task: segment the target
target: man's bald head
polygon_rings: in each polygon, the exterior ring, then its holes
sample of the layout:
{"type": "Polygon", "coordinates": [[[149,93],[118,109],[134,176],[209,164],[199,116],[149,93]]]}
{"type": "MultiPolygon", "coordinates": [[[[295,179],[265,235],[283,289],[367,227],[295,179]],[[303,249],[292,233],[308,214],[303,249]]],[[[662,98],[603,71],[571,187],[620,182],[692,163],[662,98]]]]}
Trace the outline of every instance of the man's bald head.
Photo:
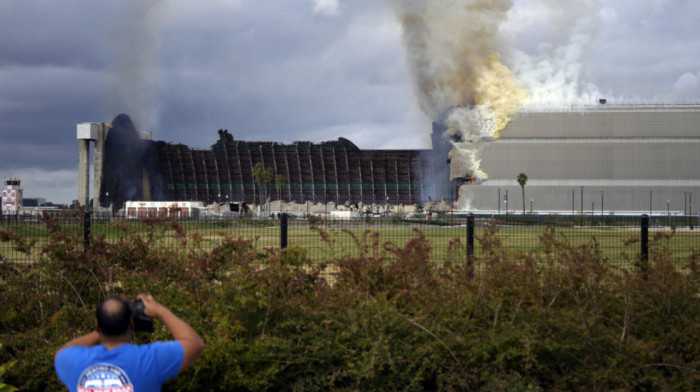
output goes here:
{"type": "Polygon", "coordinates": [[[108,298],[98,306],[96,312],[97,324],[99,332],[107,336],[121,336],[128,332],[131,322],[132,314],[131,309],[125,301],[117,297],[113,296],[108,298]]]}

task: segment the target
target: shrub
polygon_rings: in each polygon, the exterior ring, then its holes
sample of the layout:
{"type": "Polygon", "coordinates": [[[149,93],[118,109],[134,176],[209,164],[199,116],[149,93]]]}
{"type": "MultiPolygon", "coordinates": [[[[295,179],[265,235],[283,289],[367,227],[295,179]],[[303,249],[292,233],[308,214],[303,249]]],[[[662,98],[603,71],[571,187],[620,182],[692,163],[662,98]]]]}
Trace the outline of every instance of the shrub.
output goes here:
{"type": "MultiPolygon", "coordinates": [[[[91,329],[94,305],[111,293],[132,299],[138,292],[149,292],[198,330],[208,344],[202,358],[185,374],[167,383],[165,390],[259,391],[396,390],[420,391],[435,390],[535,391],[546,390],[697,390],[700,385],[699,272],[694,258],[680,271],[664,246],[669,238],[658,235],[652,242],[653,261],[644,271],[611,268],[595,242],[575,247],[551,228],[541,234],[539,247],[529,253],[505,251],[499,242],[497,227],[487,227],[478,241],[482,252],[471,269],[464,261],[463,244],[454,239],[441,265],[430,260],[431,244],[419,230],[405,246],[396,246],[370,231],[357,235],[345,230],[342,235],[352,236],[354,251],[339,249],[336,258],[313,265],[302,248],[257,250],[255,238],[227,237],[211,251],[192,246],[187,253],[157,246],[174,221],[153,221],[138,229],[122,227],[124,238],[113,244],[97,237],[86,253],[80,238],[47,219],[51,239],[38,262],[29,266],[0,262],[0,299],[4,305],[0,317],[0,363],[16,362],[5,374],[6,381],[25,390],[63,390],[53,371],[53,354],[64,342],[91,329]]],[[[137,342],[169,338],[169,333],[158,325],[154,334],[136,336],[137,342]]],[[[196,234],[175,229],[175,239],[190,243],[198,241],[196,234]]],[[[333,247],[333,237],[317,227],[319,238],[333,247]]]]}

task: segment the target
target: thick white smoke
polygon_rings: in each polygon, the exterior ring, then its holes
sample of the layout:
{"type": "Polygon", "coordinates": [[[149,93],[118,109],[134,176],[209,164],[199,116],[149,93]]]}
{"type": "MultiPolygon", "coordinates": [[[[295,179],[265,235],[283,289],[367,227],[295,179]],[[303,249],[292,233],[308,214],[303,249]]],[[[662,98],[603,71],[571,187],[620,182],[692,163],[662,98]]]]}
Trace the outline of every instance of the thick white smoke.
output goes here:
{"type": "Polygon", "coordinates": [[[120,113],[127,113],[140,130],[154,130],[158,123],[159,111],[157,98],[159,83],[159,67],[160,31],[165,0],[128,0],[123,2],[123,12],[110,19],[110,45],[112,57],[113,71],[115,78],[113,87],[107,99],[108,111],[111,118],[120,113]]]}
{"type": "Polygon", "coordinates": [[[691,102],[694,98],[700,96],[700,71],[694,74],[690,72],[684,73],[676,82],[670,94],[665,98],[669,101],[691,102]]]}
{"type": "Polygon", "coordinates": [[[526,92],[519,88],[516,79],[507,67],[502,64],[498,53],[499,41],[499,28],[506,19],[513,4],[513,0],[389,0],[403,28],[403,39],[406,47],[418,101],[423,111],[434,120],[444,117],[446,112],[448,134],[452,140],[461,140],[467,142],[455,143],[451,154],[452,168],[451,177],[479,177],[486,180],[486,174],[481,170],[478,155],[482,142],[495,139],[516,111],[520,102],[526,98],[526,92]]]}
{"type": "Polygon", "coordinates": [[[508,53],[510,68],[515,73],[520,85],[528,91],[528,97],[522,106],[529,109],[567,107],[593,104],[601,95],[596,86],[586,82],[585,59],[599,33],[602,22],[601,11],[602,7],[599,0],[571,0],[564,2],[556,0],[530,0],[513,9],[508,22],[502,30],[504,39],[510,49],[508,53]],[[518,39],[538,42],[535,46],[525,44],[518,39]]]}
{"type": "Polygon", "coordinates": [[[318,14],[327,15],[338,15],[340,12],[340,5],[339,0],[314,0],[313,11],[318,14]]]}
{"type": "Polygon", "coordinates": [[[601,22],[599,0],[522,0],[515,4],[513,0],[389,0],[403,28],[403,35],[418,100],[423,111],[434,120],[446,118],[447,136],[454,141],[451,153],[451,177],[475,177],[484,180],[489,177],[481,168],[480,152],[486,143],[497,138],[513,116],[521,107],[568,106],[593,102],[600,95],[596,87],[585,83],[585,72],[582,61],[596,36],[601,22]],[[533,47],[518,48],[520,44],[531,42],[537,37],[541,38],[540,43],[533,47]]]}
{"type": "Polygon", "coordinates": [[[420,106],[429,117],[435,119],[448,109],[456,106],[489,105],[499,98],[497,94],[514,92],[515,80],[509,70],[501,65],[497,51],[499,26],[506,19],[513,0],[390,0],[403,29],[403,38],[406,46],[420,106]]]}

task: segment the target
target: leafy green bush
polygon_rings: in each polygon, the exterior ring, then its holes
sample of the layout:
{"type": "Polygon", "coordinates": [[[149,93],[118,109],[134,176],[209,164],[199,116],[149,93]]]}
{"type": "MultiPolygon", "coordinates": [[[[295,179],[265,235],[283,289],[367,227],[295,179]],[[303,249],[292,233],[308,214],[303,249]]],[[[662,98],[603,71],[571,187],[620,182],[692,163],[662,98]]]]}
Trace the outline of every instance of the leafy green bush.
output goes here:
{"type": "MultiPolygon", "coordinates": [[[[360,236],[346,230],[358,250],[321,263],[311,263],[303,248],[257,250],[254,238],[227,237],[212,251],[191,248],[187,253],[156,245],[166,236],[163,226],[174,228],[177,241],[192,241],[192,235],[178,229],[174,221],[154,220],[137,231],[125,226],[123,240],[113,244],[96,237],[86,253],[81,238],[47,220],[46,224],[52,237],[40,260],[30,266],[0,262],[0,342],[0,363],[16,362],[5,374],[6,382],[30,391],[63,390],[53,371],[53,354],[66,341],[91,329],[94,305],[112,293],[130,299],[140,292],[149,292],[192,325],[208,343],[202,358],[184,374],[166,384],[165,390],[252,391],[272,390],[291,391],[479,390],[492,391],[593,390],[697,390],[700,386],[700,309],[697,255],[692,256],[682,271],[675,266],[666,246],[670,236],[658,235],[650,242],[654,262],[636,271],[607,266],[596,244],[574,246],[552,229],[543,230],[538,248],[528,253],[506,251],[500,244],[497,227],[487,227],[477,240],[482,251],[473,269],[464,262],[463,244],[453,240],[441,265],[430,260],[430,243],[420,231],[404,246],[397,246],[369,230],[360,236]]],[[[136,336],[138,342],[170,338],[168,332],[158,324],[154,334],[136,336]]],[[[318,228],[319,240],[329,241],[327,233],[318,228]]]]}

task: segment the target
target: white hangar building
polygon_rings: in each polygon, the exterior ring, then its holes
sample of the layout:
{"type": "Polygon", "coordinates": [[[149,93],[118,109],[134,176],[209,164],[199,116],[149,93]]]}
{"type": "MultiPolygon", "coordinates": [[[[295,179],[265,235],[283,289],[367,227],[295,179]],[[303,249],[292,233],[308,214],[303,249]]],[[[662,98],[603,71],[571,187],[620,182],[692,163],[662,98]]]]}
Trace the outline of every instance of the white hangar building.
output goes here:
{"type": "Polygon", "coordinates": [[[523,205],[522,191],[516,179],[519,173],[525,173],[528,178],[525,188],[525,212],[572,214],[612,214],[651,213],[655,215],[678,215],[686,213],[695,217],[700,210],[700,105],[635,105],[617,106],[603,104],[595,106],[557,111],[521,111],[501,133],[501,139],[485,144],[481,152],[481,165],[489,180],[460,187],[460,200],[462,208],[470,211],[522,213],[523,205]]]}

